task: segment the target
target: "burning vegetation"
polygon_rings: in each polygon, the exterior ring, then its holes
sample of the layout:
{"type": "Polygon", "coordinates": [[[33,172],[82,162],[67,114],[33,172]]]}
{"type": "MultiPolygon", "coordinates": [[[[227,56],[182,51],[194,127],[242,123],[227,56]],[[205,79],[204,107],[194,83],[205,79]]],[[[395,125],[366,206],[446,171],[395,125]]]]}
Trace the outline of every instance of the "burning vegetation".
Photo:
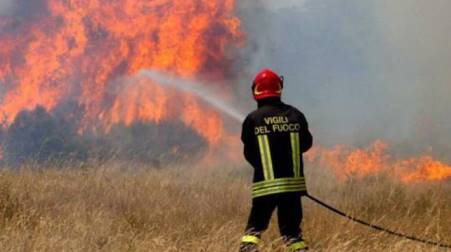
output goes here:
{"type": "Polygon", "coordinates": [[[325,167],[331,170],[339,180],[344,181],[352,179],[361,179],[370,176],[376,176],[382,173],[399,177],[404,183],[417,182],[438,181],[451,179],[451,166],[442,162],[435,160],[430,155],[426,155],[404,159],[395,157],[389,154],[389,144],[381,140],[377,140],[367,148],[351,148],[340,145],[330,148],[317,147],[307,154],[307,161],[315,163],[320,167],[325,167]]]}
{"type": "Polygon", "coordinates": [[[186,149],[197,150],[206,144],[211,147],[218,145],[227,134],[221,116],[215,110],[204,107],[202,103],[190,95],[164,89],[149,79],[124,82],[120,77],[136,75],[140,69],[154,69],[168,72],[184,77],[203,76],[210,79],[223,80],[231,71],[231,63],[226,56],[227,48],[234,48],[241,42],[240,21],[234,14],[235,1],[158,1],[138,2],[134,0],[113,1],[89,0],[70,1],[46,0],[31,4],[26,1],[19,1],[20,9],[27,14],[0,17],[0,82],[2,90],[0,101],[0,115],[4,123],[4,147],[5,161],[17,163],[29,158],[53,157],[56,151],[58,156],[75,155],[87,152],[85,146],[79,142],[98,142],[104,144],[103,138],[118,142],[125,140],[124,153],[138,153],[144,157],[149,152],[179,153],[186,149]],[[65,110],[68,104],[74,105],[79,110],[65,110]],[[178,141],[170,140],[174,134],[181,137],[178,141]],[[127,136],[144,143],[127,140],[127,136]],[[119,135],[121,140],[111,140],[119,135]],[[136,136],[138,130],[141,136],[136,136]]]}
{"type": "MultiPolygon", "coordinates": [[[[244,39],[242,24],[235,11],[236,0],[214,0],[202,1],[170,0],[148,1],[124,0],[117,1],[91,0],[62,1],[58,0],[40,0],[31,4],[27,1],[17,1],[16,5],[20,5],[20,14],[0,17],[0,118],[2,122],[2,163],[17,166],[30,161],[44,162],[48,160],[87,160],[91,158],[111,158],[139,160],[157,165],[162,161],[178,160],[201,155],[204,150],[217,148],[225,142],[230,143],[236,153],[238,135],[227,131],[222,113],[207,106],[195,96],[162,87],[155,80],[135,78],[131,80],[125,77],[134,76],[143,68],[167,72],[181,77],[191,78],[200,77],[221,82],[235,78],[233,71],[236,66],[230,56],[242,46],[244,39]]],[[[351,177],[363,178],[382,172],[393,173],[405,182],[438,181],[451,178],[451,166],[426,155],[401,159],[389,154],[387,142],[377,141],[367,148],[356,149],[342,146],[331,148],[318,147],[309,154],[306,160],[330,168],[342,182],[351,177]]]]}

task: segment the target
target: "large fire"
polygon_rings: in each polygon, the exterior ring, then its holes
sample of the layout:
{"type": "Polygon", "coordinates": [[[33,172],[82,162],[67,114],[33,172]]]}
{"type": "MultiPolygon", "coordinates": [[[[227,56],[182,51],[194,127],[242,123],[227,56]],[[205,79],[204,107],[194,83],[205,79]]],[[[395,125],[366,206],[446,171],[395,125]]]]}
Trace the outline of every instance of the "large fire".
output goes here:
{"type": "MultiPolygon", "coordinates": [[[[67,101],[76,101],[84,110],[80,133],[89,128],[107,131],[116,124],[130,125],[135,122],[149,122],[156,123],[178,119],[204,137],[210,146],[216,146],[223,142],[233,143],[234,152],[240,148],[237,144],[237,136],[232,136],[225,130],[222,115],[214,110],[206,107],[195,97],[161,87],[149,79],[137,79],[124,81],[124,77],[136,75],[141,69],[150,69],[167,72],[189,78],[201,75],[207,78],[218,80],[227,79],[232,62],[227,60],[228,53],[242,44],[243,38],[240,19],[235,15],[235,0],[155,0],[151,1],[125,0],[108,1],[104,0],[43,0],[38,3],[42,7],[37,15],[0,17],[0,82],[2,93],[0,99],[0,118],[8,127],[20,111],[42,106],[50,110],[67,101]]],[[[330,149],[317,147],[307,155],[308,160],[332,169],[341,181],[352,175],[361,178],[382,172],[394,172],[405,182],[445,180],[451,178],[451,166],[435,160],[429,156],[399,160],[387,154],[387,143],[378,141],[366,149],[354,149],[340,146],[330,149]]]]}
{"type": "Polygon", "coordinates": [[[100,127],[106,130],[114,124],[121,123],[130,124],[135,121],[156,122],[177,118],[182,120],[188,127],[192,127],[212,145],[217,144],[224,135],[221,116],[213,110],[202,108],[200,102],[188,95],[181,95],[164,89],[148,80],[137,80],[126,85],[118,85],[116,79],[122,76],[132,76],[142,69],[152,69],[170,72],[183,77],[191,77],[201,74],[207,75],[208,78],[223,79],[229,66],[225,56],[227,48],[238,46],[242,40],[240,21],[234,14],[236,0],[162,0],[148,1],[126,0],[111,1],[101,0],[47,0],[42,2],[46,11],[27,20],[25,16],[16,20],[12,17],[0,17],[0,28],[3,32],[0,36],[0,83],[6,92],[0,100],[0,116],[10,124],[21,110],[30,109],[40,105],[49,110],[66,100],[75,100],[86,109],[84,117],[85,127],[100,127]]]}

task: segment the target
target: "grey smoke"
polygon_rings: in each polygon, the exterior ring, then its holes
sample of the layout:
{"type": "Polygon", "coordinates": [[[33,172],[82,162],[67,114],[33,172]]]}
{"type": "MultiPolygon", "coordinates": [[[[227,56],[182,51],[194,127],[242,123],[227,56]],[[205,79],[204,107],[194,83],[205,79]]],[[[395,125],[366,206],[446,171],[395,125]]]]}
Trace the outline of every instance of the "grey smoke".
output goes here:
{"type": "MultiPolygon", "coordinates": [[[[443,156],[451,152],[451,106],[449,101],[451,96],[451,25],[451,0],[370,0],[366,1],[356,0],[264,0],[238,1],[239,11],[246,34],[246,47],[242,50],[237,71],[240,78],[236,84],[238,100],[242,101],[238,106],[247,112],[256,107],[250,95],[250,84],[255,72],[264,67],[271,67],[284,75],[286,80],[284,100],[300,108],[306,115],[318,143],[325,145],[346,144],[365,145],[377,138],[385,139],[406,149],[421,151],[428,149],[443,156]]],[[[34,17],[45,16],[46,6],[44,0],[0,0],[0,15],[14,15],[18,20],[11,29],[19,29],[24,22],[34,22],[34,17]]],[[[194,94],[205,95],[194,88],[194,94]]],[[[212,90],[206,97],[215,97],[212,90]]]]}
{"type": "Polygon", "coordinates": [[[0,0],[0,16],[5,15],[7,15],[12,9],[14,1],[12,0],[0,0]]]}
{"type": "MultiPolygon", "coordinates": [[[[337,1],[331,0],[312,0],[300,1],[295,5],[285,2],[261,0],[241,5],[241,14],[248,38],[246,51],[243,55],[243,62],[247,69],[244,79],[250,80],[255,72],[264,67],[271,67],[285,75],[286,87],[284,99],[304,111],[319,142],[326,145],[343,144],[365,145],[377,138],[386,139],[394,144],[413,151],[430,149],[444,155],[451,149],[451,105],[449,101],[451,94],[451,23],[451,2],[446,0],[431,1],[423,0],[372,0],[368,1],[352,0],[337,1]]],[[[247,87],[242,87],[240,91],[247,91],[247,87]]]]}

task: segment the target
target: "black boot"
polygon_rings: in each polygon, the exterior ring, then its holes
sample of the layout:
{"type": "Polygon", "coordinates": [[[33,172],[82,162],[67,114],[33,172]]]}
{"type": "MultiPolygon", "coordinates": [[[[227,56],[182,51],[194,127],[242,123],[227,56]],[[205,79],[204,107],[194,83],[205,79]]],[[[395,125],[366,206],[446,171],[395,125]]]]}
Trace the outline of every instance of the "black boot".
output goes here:
{"type": "Polygon", "coordinates": [[[258,252],[258,245],[253,243],[241,243],[240,246],[239,252],[258,252]]]}

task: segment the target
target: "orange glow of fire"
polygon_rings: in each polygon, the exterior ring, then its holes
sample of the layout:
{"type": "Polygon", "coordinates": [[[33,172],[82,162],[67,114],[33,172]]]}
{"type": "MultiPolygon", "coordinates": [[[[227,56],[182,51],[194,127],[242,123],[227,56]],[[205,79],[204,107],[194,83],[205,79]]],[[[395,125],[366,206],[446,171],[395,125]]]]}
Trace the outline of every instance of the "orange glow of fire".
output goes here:
{"type": "Polygon", "coordinates": [[[407,159],[398,159],[387,153],[388,144],[381,140],[377,140],[367,148],[352,148],[340,145],[332,148],[328,148],[316,147],[306,154],[306,160],[321,167],[329,168],[336,176],[339,180],[344,181],[351,177],[358,178],[364,178],[368,176],[384,173],[393,174],[405,183],[441,181],[451,179],[451,166],[439,161],[435,160],[430,156],[427,155],[419,157],[407,159]]]}
{"type": "MultiPolygon", "coordinates": [[[[75,100],[87,110],[83,120],[87,126],[95,122],[107,130],[115,124],[123,123],[128,125],[136,121],[155,122],[178,119],[195,130],[212,145],[216,144],[225,136],[221,116],[215,111],[203,108],[201,103],[188,95],[177,93],[163,89],[150,80],[137,80],[122,87],[115,84],[115,80],[123,76],[132,76],[142,69],[151,69],[170,72],[183,77],[194,77],[200,74],[216,79],[225,79],[228,65],[225,55],[228,48],[238,48],[243,40],[240,21],[235,14],[235,0],[157,0],[153,1],[123,0],[112,1],[100,0],[45,0],[48,13],[24,22],[16,32],[7,31],[0,35],[0,84],[6,92],[0,101],[0,116],[10,124],[21,110],[34,108],[40,104],[49,110],[67,100],[75,100]]],[[[10,23],[14,23],[13,17],[0,17],[0,28],[6,30],[10,23]]]]}
{"type": "MultiPolygon", "coordinates": [[[[10,124],[21,110],[34,108],[40,105],[50,110],[67,101],[77,101],[85,110],[82,127],[98,127],[106,131],[116,124],[130,125],[136,121],[159,123],[165,121],[178,120],[199,133],[212,146],[227,145],[231,150],[228,159],[237,160],[241,158],[234,155],[241,147],[237,136],[227,132],[221,115],[213,109],[207,108],[193,96],[166,89],[151,80],[138,78],[131,80],[124,77],[136,75],[142,68],[168,72],[183,77],[191,78],[201,75],[220,80],[226,79],[229,65],[226,55],[230,49],[241,47],[244,37],[241,31],[241,22],[235,14],[236,0],[154,0],[150,1],[130,0],[44,0],[46,14],[29,17],[20,17],[16,21],[14,15],[0,18],[0,87],[2,91],[0,102],[0,120],[10,124]]],[[[438,181],[451,178],[451,167],[428,156],[399,161],[387,153],[388,145],[382,141],[376,141],[369,148],[352,149],[341,145],[330,149],[318,147],[308,153],[307,159],[329,168],[343,181],[352,175],[361,178],[385,171],[394,171],[405,182],[438,181]]]]}
{"type": "Polygon", "coordinates": [[[407,183],[411,182],[428,181],[439,181],[451,178],[451,166],[439,161],[435,160],[430,156],[423,156],[419,158],[412,158],[407,160],[399,161],[397,164],[397,169],[401,171],[401,177],[403,181],[407,183]]]}

